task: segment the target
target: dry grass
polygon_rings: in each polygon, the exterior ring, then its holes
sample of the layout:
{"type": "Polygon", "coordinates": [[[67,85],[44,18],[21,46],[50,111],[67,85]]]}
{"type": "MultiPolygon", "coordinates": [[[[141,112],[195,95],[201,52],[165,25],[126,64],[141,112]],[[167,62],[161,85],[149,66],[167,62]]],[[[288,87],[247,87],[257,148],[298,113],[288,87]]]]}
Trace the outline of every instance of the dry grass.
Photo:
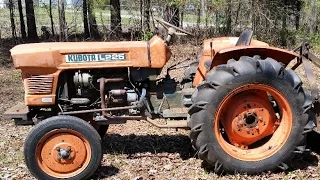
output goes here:
{"type": "MultiPolygon", "coordinates": [[[[190,150],[190,142],[187,136],[189,131],[181,130],[177,131],[173,130],[163,130],[152,126],[143,121],[138,122],[133,121],[123,125],[112,125],[103,140],[103,159],[101,166],[92,179],[171,179],[254,179],[320,179],[319,156],[317,153],[319,149],[315,148],[310,155],[298,156],[290,165],[295,167],[286,173],[282,172],[266,173],[254,176],[240,175],[219,175],[215,174],[202,165],[202,161],[196,158],[195,152],[190,150]]],[[[0,179],[33,179],[24,164],[23,157],[23,146],[24,140],[31,127],[14,126],[13,122],[3,120],[2,114],[8,108],[13,105],[18,101],[23,101],[23,91],[19,71],[8,68],[0,68],[0,135],[0,179]]],[[[172,48],[176,56],[176,60],[182,61],[200,49],[192,46],[180,46],[172,48]]],[[[182,72],[172,72],[178,76],[182,72]]],[[[313,143],[316,143],[315,138],[313,143]]]]}

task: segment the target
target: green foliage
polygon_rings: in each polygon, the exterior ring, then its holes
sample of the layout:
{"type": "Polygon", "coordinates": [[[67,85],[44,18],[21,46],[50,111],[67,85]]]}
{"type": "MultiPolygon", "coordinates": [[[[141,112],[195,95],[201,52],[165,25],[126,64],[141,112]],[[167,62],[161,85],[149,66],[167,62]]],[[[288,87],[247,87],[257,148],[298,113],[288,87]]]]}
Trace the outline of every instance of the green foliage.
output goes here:
{"type": "Polygon", "coordinates": [[[182,0],[170,0],[168,3],[169,6],[175,6],[179,7],[183,5],[184,3],[184,1],[182,0]]]}
{"type": "Polygon", "coordinates": [[[297,43],[301,43],[303,39],[305,39],[310,40],[312,47],[312,49],[318,53],[320,53],[320,34],[316,33],[315,34],[307,33],[304,31],[300,31],[298,32],[297,33],[298,39],[297,43]]]}
{"type": "Polygon", "coordinates": [[[152,38],[153,34],[151,31],[146,31],[148,32],[144,32],[142,35],[142,36],[141,40],[144,41],[148,41],[152,38]]]}
{"type": "Polygon", "coordinates": [[[99,9],[105,9],[107,5],[111,4],[110,3],[110,0],[93,0],[94,6],[94,8],[99,9]]]}
{"type": "Polygon", "coordinates": [[[225,4],[225,0],[213,0],[213,2],[215,6],[219,6],[225,4]]]}

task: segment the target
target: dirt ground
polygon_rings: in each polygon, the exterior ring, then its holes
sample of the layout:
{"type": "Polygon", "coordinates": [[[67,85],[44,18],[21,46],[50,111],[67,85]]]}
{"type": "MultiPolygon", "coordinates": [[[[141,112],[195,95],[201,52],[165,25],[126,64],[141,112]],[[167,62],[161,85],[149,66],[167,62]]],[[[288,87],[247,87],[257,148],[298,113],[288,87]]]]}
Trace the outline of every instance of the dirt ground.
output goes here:
{"type": "MultiPolygon", "coordinates": [[[[108,133],[103,140],[103,160],[97,172],[94,174],[93,179],[127,179],[131,180],[154,179],[195,179],[199,180],[210,179],[310,179],[320,179],[319,155],[320,151],[319,147],[313,146],[310,154],[301,155],[295,158],[291,164],[292,168],[287,172],[264,173],[256,176],[240,175],[221,175],[215,174],[198,159],[193,151],[190,150],[190,142],[188,136],[188,131],[182,130],[165,130],[154,127],[143,121],[134,121],[121,125],[113,125],[109,128],[108,133]]],[[[13,122],[4,120],[3,115],[4,111],[19,101],[23,101],[23,88],[19,71],[9,68],[4,67],[0,69],[0,179],[33,179],[25,166],[23,158],[23,145],[25,137],[32,127],[28,126],[15,126],[13,122]]],[[[181,61],[199,51],[199,47],[187,46],[175,46],[173,51],[176,55],[173,59],[181,61]]],[[[316,144],[317,142],[315,138],[319,138],[319,135],[313,134],[314,138],[310,140],[309,144],[316,144]]],[[[180,72],[173,72],[179,76],[180,72]]],[[[8,58],[7,56],[1,58],[8,58]]]]}

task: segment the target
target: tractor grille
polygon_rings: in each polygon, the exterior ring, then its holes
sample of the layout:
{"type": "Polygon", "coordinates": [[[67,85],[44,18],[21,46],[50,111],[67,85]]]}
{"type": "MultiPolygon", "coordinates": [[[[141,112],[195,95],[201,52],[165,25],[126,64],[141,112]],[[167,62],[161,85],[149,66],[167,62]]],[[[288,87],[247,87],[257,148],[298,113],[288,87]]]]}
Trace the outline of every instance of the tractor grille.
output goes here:
{"type": "Polygon", "coordinates": [[[28,94],[50,94],[52,93],[53,77],[52,75],[33,75],[28,78],[27,77],[28,94]]]}

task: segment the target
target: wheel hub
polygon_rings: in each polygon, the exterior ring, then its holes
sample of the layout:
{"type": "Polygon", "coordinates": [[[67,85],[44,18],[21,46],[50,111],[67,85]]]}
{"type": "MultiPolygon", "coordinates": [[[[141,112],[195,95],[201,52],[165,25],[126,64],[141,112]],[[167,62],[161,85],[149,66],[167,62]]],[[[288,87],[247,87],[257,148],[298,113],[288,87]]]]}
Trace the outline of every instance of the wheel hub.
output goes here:
{"type": "Polygon", "coordinates": [[[223,119],[221,122],[231,143],[243,149],[247,149],[249,144],[250,145],[273,133],[276,129],[275,123],[277,118],[268,98],[266,93],[258,90],[246,92],[240,94],[232,99],[232,104],[230,103],[228,107],[229,111],[224,111],[223,119]]]}
{"type": "Polygon", "coordinates": [[[38,147],[36,152],[38,159],[39,166],[45,171],[55,177],[63,177],[69,175],[75,174],[81,171],[82,168],[86,167],[89,162],[91,154],[91,151],[86,141],[85,141],[77,134],[71,130],[56,130],[56,132],[51,132],[44,136],[43,139],[39,142],[38,147]]]}
{"type": "Polygon", "coordinates": [[[70,159],[68,160],[72,159],[71,154],[71,147],[69,146],[68,145],[67,149],[62,148],[58,147],[56,149],[58,153],[58,159],[70,159]]]}

